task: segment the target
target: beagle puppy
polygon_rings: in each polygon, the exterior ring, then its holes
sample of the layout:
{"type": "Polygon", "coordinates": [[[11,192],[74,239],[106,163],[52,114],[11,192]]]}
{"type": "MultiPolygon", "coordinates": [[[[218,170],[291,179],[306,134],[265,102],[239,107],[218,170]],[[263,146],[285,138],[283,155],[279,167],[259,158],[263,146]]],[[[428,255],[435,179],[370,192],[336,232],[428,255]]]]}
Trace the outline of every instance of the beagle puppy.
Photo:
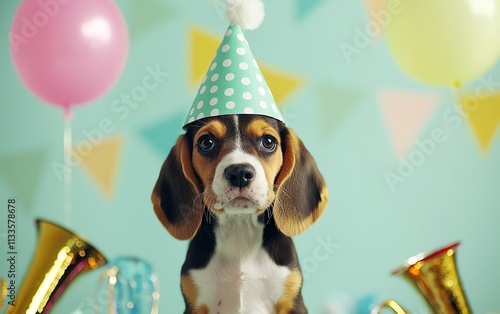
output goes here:
{"type": "Polygon", "coordinates": [[[186,258],[181,271],[181,288],[185,303],[185,314],[286,313],[308,313],[301,296],[302,276],[297,254],[291,237],[304,232],[321,216],[327,204],[328,192],[323,178],[310,154],[292,130],[279,121],[262,115],[243,114],[212,117],[196,121],[187,126],[185,134],[181,135],[165,160],[152,194],[152,203],[157,217],[172,236],[180,240],[190,240],[186,258]]]}

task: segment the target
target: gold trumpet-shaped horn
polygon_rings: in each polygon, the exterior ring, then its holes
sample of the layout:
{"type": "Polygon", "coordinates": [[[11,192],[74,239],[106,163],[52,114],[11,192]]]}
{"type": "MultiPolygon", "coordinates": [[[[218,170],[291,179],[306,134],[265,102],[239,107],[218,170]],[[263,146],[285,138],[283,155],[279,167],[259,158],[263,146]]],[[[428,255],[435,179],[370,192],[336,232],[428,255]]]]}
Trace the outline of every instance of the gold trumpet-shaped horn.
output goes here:
{"type": "Polygon", "coordinates": [[[0,310],[2,309],[5,303],[6,295],[7,297],[7,285],[5,280],[4,279],[0,279],[0,310]]]}
{"type": "MultiPolygon", "coordinates": [[[[405,265],[395,270],[392,274],[399,275],[403,277],[413,285],[420,293],[426,301],[433,313],[446,314],[456,313],[457,314],[466,314],[471,312],[468,304],[467,299],[462,287],[456,265],[455,255],[456,249],[460,243],[458,242],[427,254],[419,254],[408,259],[405,265]]],[[[371,310],[371,314],[375,314],[380,312],[382,308],[389,307],[399,314],[409,313],[394,300],[390,300],[380,304],[371,310]]]]}
{"type": "Polygon", "coordinates": [[[57,300],[77,275],[94,269],[106,263],[104,256],[90,244],[74,233],[56,224],[43,220],[37,219],[36,223],[38,230],[38,241],[31,265],[26,275],[15,299],[10,301],[6,314],[22,313],[32,314],[37,313],[49,313],[57,300]]]}

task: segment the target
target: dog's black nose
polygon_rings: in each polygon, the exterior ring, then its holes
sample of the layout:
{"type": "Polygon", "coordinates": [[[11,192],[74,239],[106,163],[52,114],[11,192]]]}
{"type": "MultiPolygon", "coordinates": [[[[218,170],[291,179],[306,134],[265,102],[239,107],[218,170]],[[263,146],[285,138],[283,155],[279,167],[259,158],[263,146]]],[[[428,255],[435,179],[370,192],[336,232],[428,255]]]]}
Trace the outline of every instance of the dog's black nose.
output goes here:
{"type": "Polygon", "coordinates": [[[248,185],[255,176],[255,169],[249,164],[235,164],[226,168],[224,172],[225,178],[229,181],[232,186],[242,188],[248,185]]]}

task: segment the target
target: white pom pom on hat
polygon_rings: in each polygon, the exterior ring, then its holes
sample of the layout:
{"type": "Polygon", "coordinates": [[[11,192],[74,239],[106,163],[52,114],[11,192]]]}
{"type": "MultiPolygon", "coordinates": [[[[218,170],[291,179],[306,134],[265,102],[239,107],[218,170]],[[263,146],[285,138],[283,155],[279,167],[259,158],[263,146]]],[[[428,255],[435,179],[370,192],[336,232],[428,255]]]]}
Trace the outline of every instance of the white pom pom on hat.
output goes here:
{"type": "Polygon", "coordinates": [[[239,25],[243,29],[251,30],[258,28],[264,20],[264,6],[261,0],[226,0],[226,14],[231,24],[239,25]]]}

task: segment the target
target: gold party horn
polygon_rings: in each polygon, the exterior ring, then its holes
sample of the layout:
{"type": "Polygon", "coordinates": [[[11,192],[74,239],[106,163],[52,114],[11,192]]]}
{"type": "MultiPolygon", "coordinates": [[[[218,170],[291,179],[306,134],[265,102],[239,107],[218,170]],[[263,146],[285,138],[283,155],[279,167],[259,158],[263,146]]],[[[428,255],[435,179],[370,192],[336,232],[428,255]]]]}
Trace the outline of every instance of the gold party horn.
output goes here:
{"type": "Polygon", "coordinates": [[[5,280],[4,279],[0,279],[0,310],[2,309],[5,303],[6,298],[7,294],[7,285],[5,280]]]}
{"type": "Polygon", "coordinates": [[[31,264],[15,299],[11,301],[6,313],[10,314],[21,313],[31,314],[38,313],[49,313],[57,300],[73,280],[80,274],[97,268],[105,264],[106,260],[103,255],[90,244],[74,233],[56,224],[43,220],[37,219],[36,223],[38,230],[38,242],[31,264]]]}
{"type": "MultiPolygon", "coordinates": [[[[460,243],[458,242],[435,251],[429,254],[422,253],[408,259],[404,266],[395,270],[392,274],[399,275],[403,277],[413,285],[420,293],[426,301],[433,313],[446,314],[464,314],[471,313],[465,294],[462,287],[456,265],[455,256],[456,249],[460,243]]],[[[394,300],[390,300],[382,303],[372,309],[371,314],[376,314],[380,312],[382,308],[389,307],[399,314],[409,313],[394,300]]]]}

